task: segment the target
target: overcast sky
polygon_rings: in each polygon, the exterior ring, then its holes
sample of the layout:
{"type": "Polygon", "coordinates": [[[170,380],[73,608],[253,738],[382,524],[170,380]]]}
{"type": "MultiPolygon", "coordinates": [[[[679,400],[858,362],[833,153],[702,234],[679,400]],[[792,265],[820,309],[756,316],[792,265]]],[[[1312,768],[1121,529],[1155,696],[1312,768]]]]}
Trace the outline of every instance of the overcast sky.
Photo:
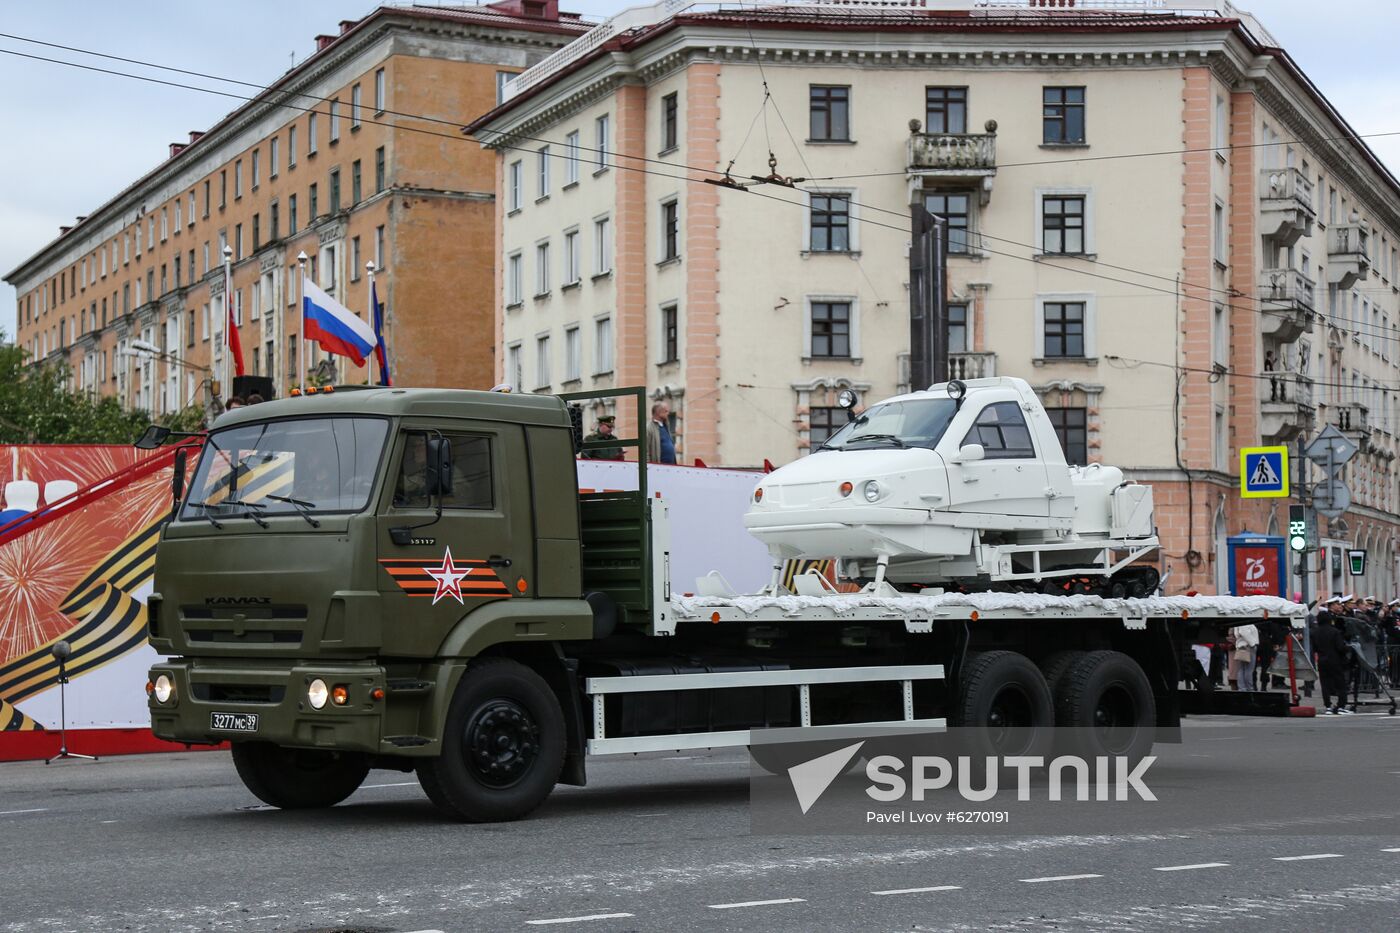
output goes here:
{"type": "MultiPolygon", "coordinates": [[[[8,89],[0,109],[0,274],[7,273],[52,239],[60,227],[91,211],[165,159],[169,142],[187,139],[188,131],[207,129],[239,102],[190,90],[166,87],[0,54],[0,86],[8,89]]],[[[372,9],[371,0],[252,0],[227,4],[143,0],[138,5],[101,0],[5,0],[0,32],[263,84],[267,84],[311,53],[316,33],[335,33],[340,19],[357,19],[372,9]]],[[[1400,66],[1393,43],[1400,32],[1400,4],[1390,0],[1241,0],[1236,4],[1255,13],[1353,126],[1362,134],[1400,132],[1394,101],[1400,97],[1400,66]]],[[[0,48],[131,71],[140,69],[0,37],[0,48]]],[[[562,0],[563,8],[601,17],[633,5],[625,0],[562,0]]],[[[0,285],[0,331],[13,338],[16,294],[8,285],[0,285]]],[[[1371,146],[1400,173],[1400,135],[1371,139],[1371,146]]],[[[144,74],[202,83],[144,69],[144,74]]]]}

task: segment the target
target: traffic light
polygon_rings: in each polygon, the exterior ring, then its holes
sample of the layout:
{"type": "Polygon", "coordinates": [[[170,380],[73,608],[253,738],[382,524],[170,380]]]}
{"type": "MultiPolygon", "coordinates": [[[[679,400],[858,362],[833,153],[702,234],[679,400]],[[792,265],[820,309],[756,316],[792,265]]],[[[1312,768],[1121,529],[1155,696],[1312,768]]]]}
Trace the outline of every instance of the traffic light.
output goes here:
{"type": "Polygon", "coordinates": [[[1289,505],[1289,524],[1288,541],[1290,549],[1295,552],[1302,552],[1307,551],[1312,537],[1310,525],[1311,517],[1307,508],[1301,505],[1289,505]]]}

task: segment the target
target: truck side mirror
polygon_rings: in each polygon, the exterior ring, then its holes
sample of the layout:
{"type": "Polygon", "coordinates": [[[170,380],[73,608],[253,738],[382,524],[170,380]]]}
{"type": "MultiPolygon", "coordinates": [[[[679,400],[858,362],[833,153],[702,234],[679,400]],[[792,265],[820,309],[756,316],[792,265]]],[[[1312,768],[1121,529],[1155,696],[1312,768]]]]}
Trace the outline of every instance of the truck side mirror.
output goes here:
{"type": "Polygon", "coordinates": [[[438,436],[428,438],[427,490],[429,495],[452,495],[453,489],[451,443],[446,437],[438,436]]]}
{"type": "Polygon", "coordinates": [[[985,448],[979,444],[965,444],[959,450],[954,462],[961,463],[981,461],[985,458],[985,448]]]}
{"type": "Polygon", "coordinates": [[[172,433],[171,428],[153,424],[147,427],[134,443],[135,448],[146,450],[158,449],[172,433]]]}

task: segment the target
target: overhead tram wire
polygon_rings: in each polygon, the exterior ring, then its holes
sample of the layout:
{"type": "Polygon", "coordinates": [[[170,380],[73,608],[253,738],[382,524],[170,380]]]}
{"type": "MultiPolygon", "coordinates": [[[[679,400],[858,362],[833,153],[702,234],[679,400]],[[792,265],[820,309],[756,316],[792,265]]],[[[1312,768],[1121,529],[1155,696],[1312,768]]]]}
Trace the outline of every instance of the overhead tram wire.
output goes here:
{"type": "MultiPolygon", "coordinates": [[[[252,96],[177,82],[7,49],[0,49],[0,53],[169,87],[200,92],[247,102],[257,101],[265,95],[252,96]]],[[[1176,297],[1176,291],[1126,279],[1062,265],[1032,256],[1023,256],[984,247],[981,252],[1032,263],[1078,275],[1086,276],[1176,297]]],[[[361,123],[385,126],[405,131],[466,142],[468,138],[460,133],[461,122],[396,111],[375,112],[456,127],[460,132],[448,133],[363,117],[361,123]]],[[[634,161],[657,164],[713,176],[722,175],[716,170],[638,156],[626,155],[610,150],[590,149],[589,151],[634,161]]],[[[553,146],[563,144],[556,140],[520,134],[499,133],[494,141],[478,140],[490,144],[502,144],[515,151],[526,151],[522,147],[500,142],[505,139],[538,142],[553,146]]],[[[613,162],[611,166],[623,171],[631,171],[693,183],[704,183],[706,179],[696,178],[613,162]]],[[[805,210],[806,204],[750,188],[744,188],[745,193],[786,204],[805,210]]],[[[1191,283],[1180,283],[1186,287],[1229,294],[1233,297],[1249,299],[1261,304],[1273,300],[1256,298],[1232,291],[1191,283]]],[[[136,63],[183,73],[199,74],[173,68],[76,48],[80,53],[136,63]]],[[[884,223],[858,215],[854,220],[869,226],[885,228],[907,236],[909,232],[905,227],[884,223]]],[[[291,103],[285,99],[268,102],[273,105],[306,113],[328,113],[328,111],[291,103]]],[[[1125,267],[1109,266],[1133,273],[1155,278],[1167,278],[1159,274],[1125,267]]],[[[984,238],[1002,241],[1029,249],[1037,249],[1033,246],[986,234],[978,234],[984,238]]],[[[1256,314],[1263,309],[1246,307],[1227,302],[1220,306],[1256,314]]],[[[329,105],[329,99],[307,94],[287,94],[291,96],[308,97],[329,105]]],[[[902,212],[861,204],[872,210],[903,216],[902,212]]],[[[211,80],[225,81],[257,87],[251,83],[210,76],[211,80]]],[[[556,159],[568,159],[568,155],[551,151],[546,155],[556,159]]],[[[1339,328],[1356,335],[1364,331],[1354,329],[1339,328]]],[[[1392,326],[1387,330],[1400,331],[1400,326],[1392,326]]],[[[1364,332],[1376,334],[1375,330],[1367,327],[1364,332]]]]}

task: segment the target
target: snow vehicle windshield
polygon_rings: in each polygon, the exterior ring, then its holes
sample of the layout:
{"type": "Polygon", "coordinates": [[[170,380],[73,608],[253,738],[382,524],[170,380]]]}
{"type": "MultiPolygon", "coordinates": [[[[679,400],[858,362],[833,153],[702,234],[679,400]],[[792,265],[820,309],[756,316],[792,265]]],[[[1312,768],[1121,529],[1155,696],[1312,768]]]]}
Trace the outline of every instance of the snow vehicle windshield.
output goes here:
{"type": "Polygon", "coordinates": [[[816,450],[874,449],[879,447],[900,448],[914,447],[932,448],[939,442],[957,411],[957,403],[950,399],[917,399],[888,402],[874,406],[843,427],[816,450]]]}

